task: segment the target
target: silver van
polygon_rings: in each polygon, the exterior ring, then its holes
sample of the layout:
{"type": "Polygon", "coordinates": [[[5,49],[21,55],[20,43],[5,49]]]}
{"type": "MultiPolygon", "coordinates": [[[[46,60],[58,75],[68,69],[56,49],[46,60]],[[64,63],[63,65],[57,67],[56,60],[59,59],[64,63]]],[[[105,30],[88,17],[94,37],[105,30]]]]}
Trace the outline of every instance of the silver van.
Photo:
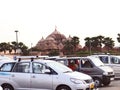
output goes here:
{"type": "Polygon", "coordinates": [[[66,66],[54,61],[46,60],[40,59],[42,60],[35,60],[31,59],[33,60],[23,60],[7,62],[3,63],[3,64],[0,68],[0,84],[3,88],[5,90],[92,90],[94,87],[94,83],[91,77],[88,75],[75,71],[75,72],[70,69],[71,68],[66,67],[66,66]]]}
{"type": "Polygon", "coordinates": [[[120,79],[120,56],[112,55],[91,55],[98,58],[107,66],[110,66],[114,71],[115,75],[115,79],[120,79]]]}
{"type": "Polygon", "coordinates": [[[67,66],[72,69],[76,71],[77,71],[87,74],[91,76],[95,82],[95,85],[98,86],[98,87],[103,85],[106,86],[110,84],[113,79],[114,81],[114,73],[113,69],[109,67],[104,65],[98,58],[92,57],[68,57],[64,58],[59,58],[53,59],[56,61],[66,65],[67,66]]]}

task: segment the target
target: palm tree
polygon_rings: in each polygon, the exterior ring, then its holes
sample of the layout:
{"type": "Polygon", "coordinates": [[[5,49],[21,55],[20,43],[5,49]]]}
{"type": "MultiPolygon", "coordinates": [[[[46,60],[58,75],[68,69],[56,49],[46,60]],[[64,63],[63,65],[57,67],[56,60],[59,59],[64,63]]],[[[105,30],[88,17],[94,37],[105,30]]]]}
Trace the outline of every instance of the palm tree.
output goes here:
{"type": "Polygon", "coordinates": [[[120,43],[120,33],[118,33],[117,41],[120,43]]]}
{"type": "Polygon", "coordinates": [[[7,48],[8,50],[8,46],[6,42],[2,42],[1,44],[0,42],[0,51],[3,51],[5,55],[7,48]]]}
{"type": "Polygon", "coordinates": [[[102,51],[102,45],[104,37],[104,36],[99,35],[98,37],[97,35],[98,41],[98,47],[100,47],[100,51],[102,51]]]}
{"type": "Polygon", "coordinates": [[[105,38],[104,38],[103,42],[108,51],[114,47],[114,45],[115,45],[113,40],[111,39],[113,38],[107,37],[105,38]]]}
{"type": "Polygon", "coordinates": [[[9,52],[11,54],[13,47],[10,43],[9,41],[7,44],[7,49],[9,52]]]}
{"type": "Polygon", "coordinates": [[[24,44],[21,42],[20,41],[17,45],[17,42],[13,41],[12,44],[13,48],[16,54],[16,50],[19,49],[20,49],[22,53],[23,53],[27,52],[28,54],[28,47],[24,44]]]}
{"type": "Polygon", "coordinates": [[[17,42],[13,41],[14,42],[11,42],[15,53],[16,53],[17,47],[17,42]]]}
{"type": "Polygon", "coordinates": [[[71,41],[71,43],[73,46],[74,52],[76,52],[76,48],[79,44],[79,42],[80,42],[78,37],[76,36],[74,36],[71,41]]]}
{"type": "MultiPolygon", "coordinates": [[[[118,33],[117,41],[120,43],[120,33],[118,33]]],[[[120,46],[119,49],[120,51],[120,46]]]]}
{"type": "Polygon", "coordinates": [[[86,37],[84,40],[86,41],[85,44],[86,47],[89,48],[89,53],[91,56],[91,38],[90,37],[86,37]]]}
{"type": "Polygon", "coordinates": [[[71,41],[68,40],[64,42],[64,48],[63,49],[65,53],[69,55],[73,53],[73,44],[72,46],[71,41]]]}

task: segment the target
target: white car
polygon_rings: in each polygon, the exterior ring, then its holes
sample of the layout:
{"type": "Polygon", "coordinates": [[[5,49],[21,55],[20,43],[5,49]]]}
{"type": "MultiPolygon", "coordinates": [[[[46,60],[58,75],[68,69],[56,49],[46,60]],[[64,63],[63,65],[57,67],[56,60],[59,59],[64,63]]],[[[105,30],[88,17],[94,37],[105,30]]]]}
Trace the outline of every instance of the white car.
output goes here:
{"type": "Polygon", "coordinates": [[[3,89],[0,85],[0,90],[4,90],[3,89]]]}
{"type": "Polygon", "coordinates": [[[110,66],[114,71],[115,75],[115,79],[116,79],[120,78],[120,56],[112,55],[91,55],[98,58],[107,66],[110,66]]]}
{"type": "Polygon", "coordinates": [[[12,59],[4,55],[0,55],[0,61],[5,60],[12,60],[12,59]]]}
{"type": "Polygon", "coordinates": [[[94,87],[94,83],[91,77],[88,75],[75,71],[73,71],[69,68],[64,65],[54,61],[46,60],[35,60],[31,59],[33,60],[14,61],[6,62],[1,66],[0,71],[0,84],[4,90],[92,90],[94,87]]]}
{"type": "Polygon", "coordinates": [[[106,86],[108,86],[111,82],[112,81],[114,80],[114,72],[112,68],[108,66],[105,66],[100,60],[100,59],[90,56],[88,57],[73,57],[57,58],[53,60],[61,63],[67,66],[72,69],[72,70],[77,71],[90,75],[93,79],[95,83],[96,86],[99,87],[103,85],[106,86]]]}
{"type": "Polygon", "coordinates": [[[8,62],[14,61],[14,60],[4,55],[0,55],[0,67],[3,63],[8,62]]]}

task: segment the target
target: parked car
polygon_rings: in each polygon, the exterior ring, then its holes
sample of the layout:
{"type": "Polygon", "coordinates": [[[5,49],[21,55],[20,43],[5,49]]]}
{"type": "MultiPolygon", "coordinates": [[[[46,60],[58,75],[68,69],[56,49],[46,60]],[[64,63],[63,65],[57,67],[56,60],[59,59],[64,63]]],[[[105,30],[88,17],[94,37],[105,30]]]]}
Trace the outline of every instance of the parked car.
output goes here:
{"type": "Polygon", "coordinates": [[[95,82],[96,86],[98,86],[98,87],[103,85],[106,86],[110,84],[113,79],[114,81],[114,74],[113,69],[109,67],[104,65],[98,58],[92,57],[69,57],[65,58],[57,58],[53,60],[61,63],[67,66],[76,71],[82,72],[91,76],[95,82]]]}
{"type": "Polygon", "coordinates": [[[13,59],[8,57],[4,55],[0,55],[0,67],[3,63],[8,62],[15,61],[13,59]]]}
{"type": "Polygon", "coordinates": [[[115,75],[115,79],[116,79],[120,78],[120,56],[112,55],[91,55],[98,58],[106,65],[111,67],[114,71],[115,75]]]}
{"type": "Polygon", "coordinates": [[[3,64],[0,68],[0,84],[3,88],[5,90],[91,90],[94,88],[94,84],[93,80],[90,76],[83,73],[82,73],[75,71],[75,72],[70,69],[71,68],[66,67],[66,66],[54,61],[49,60],[45,60],[41,59],[42,60],[37,60],[31,59],[33,60],[23,60],[7,62],[3,63],[3,64]]]}
{"type": "Polygon", "coordinates": [[[0,90],[4,90],[3,89],[0,85],[0,90]]]}
{"type": "Polygon", "coordinates": [[[0,55],[0,61],[3,60],[12,60],[12,59],[4,55],[0,55]]]}

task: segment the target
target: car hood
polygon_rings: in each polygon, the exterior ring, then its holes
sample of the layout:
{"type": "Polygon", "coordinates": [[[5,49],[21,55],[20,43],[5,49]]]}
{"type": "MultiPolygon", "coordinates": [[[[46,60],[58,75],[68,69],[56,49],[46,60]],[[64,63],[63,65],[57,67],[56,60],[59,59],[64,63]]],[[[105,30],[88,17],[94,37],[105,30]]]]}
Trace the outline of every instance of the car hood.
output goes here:
{"type": "Polygon", "coordinates": [[[109,72],[113,72],[113,69],[111,67],[107,66],[103,65],[105,66],[102,66],[98,67],[104,71],[109,72]]]}
{"type": "Polygon", "coordinates": [[[88,75],[80,72],[75,71],[70,73],[65,73],[68,75],[72,78],[76,78],[82,80],[92,79],[91,76],[88,75]]]}

